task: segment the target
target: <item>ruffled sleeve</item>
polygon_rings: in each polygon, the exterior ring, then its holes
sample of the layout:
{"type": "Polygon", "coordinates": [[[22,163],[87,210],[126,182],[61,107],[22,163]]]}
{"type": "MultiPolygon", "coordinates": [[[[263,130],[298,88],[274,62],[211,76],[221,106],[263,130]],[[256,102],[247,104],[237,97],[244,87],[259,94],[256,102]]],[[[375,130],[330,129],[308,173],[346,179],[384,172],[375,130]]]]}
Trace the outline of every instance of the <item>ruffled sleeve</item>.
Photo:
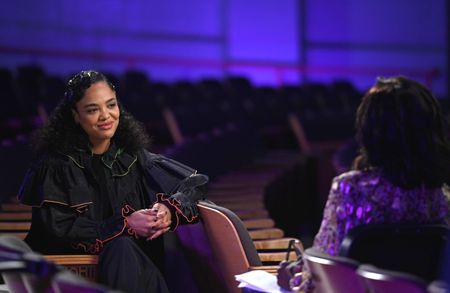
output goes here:
{"type": "Polygon", "coordinates": [[[78,207],[92,204],[87,188],[87,184],[78,184],[83,180],[81,172],[75,172],[78,170],[73,170],[63,157],[55,157],[45,156],[35,163],[27,171],[18,194],[19,201],[23,204],[38,207],[42,206],[45,202],[57,204],[70,207],[78,207]]]}
{"type": "Polygon", "coordinates": [[[156,155],[148,152],[145,152],[140,155],[143,157],[144,173],[149,184],[157,185],[161,191],[157,196],[157,202],[163,203],[172,211],[173,219],[170,231],[174,231],[179,224],[192,223],[198,220],[198,210],[196,205],[198,201],[205,198],[206,186],[209,179],[206,175],[198,174],[196,170],[179,162],[160,155],[156,155]]]}
{"type": "MultiPolygon", "coordinates": [[[[57,154],[52,157],[48,156],[38,161],[27,171],[18,195],[20,202],[26,205],[33,206],[33,220],[29,236],[34,248],[49,240],[42,241],[44,236],[52,239],[54,247],[67,247],[89,253],[98,253],[105,242],[122,234],[126,227],[125,219],[121,211],[115,211],[111,217],[101,221],[93,220],[90,215],[92,204],[92,194],[81,164],[67,156],[57,154]]],[[[45,251],[46,247],[37,250],[45,251]]]]}

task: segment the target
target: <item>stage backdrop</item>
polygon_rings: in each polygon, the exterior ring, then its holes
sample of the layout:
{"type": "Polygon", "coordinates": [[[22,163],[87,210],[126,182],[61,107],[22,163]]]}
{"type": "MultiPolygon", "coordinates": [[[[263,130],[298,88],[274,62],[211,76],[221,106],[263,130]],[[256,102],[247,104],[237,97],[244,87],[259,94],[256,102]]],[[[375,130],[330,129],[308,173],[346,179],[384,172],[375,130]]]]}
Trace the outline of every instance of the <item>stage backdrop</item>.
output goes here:
{"type": "Polygon", "coordinates": [[[140,69],[148,73],[152,79],[169,81],[183,79],[194,80],[205,77],[220,77],[231,74],[246,75],[256,84],[277,85],[311,80],[327,82],[338,79],[349,79],[362,89],[366,89],[378,75],[404,74],[425,82],[436,92],[443,95],[447,93],[447,5],[445,0],[339,0],[165,0],[95,0],[62,1],[54,0],[3,1],[0,13],[0,67],[15,68],[19,65],[32,63],[42,65],[46,72],[67,75],[85,68],[92,68],[119,74],[128,69],[140,69]]]}

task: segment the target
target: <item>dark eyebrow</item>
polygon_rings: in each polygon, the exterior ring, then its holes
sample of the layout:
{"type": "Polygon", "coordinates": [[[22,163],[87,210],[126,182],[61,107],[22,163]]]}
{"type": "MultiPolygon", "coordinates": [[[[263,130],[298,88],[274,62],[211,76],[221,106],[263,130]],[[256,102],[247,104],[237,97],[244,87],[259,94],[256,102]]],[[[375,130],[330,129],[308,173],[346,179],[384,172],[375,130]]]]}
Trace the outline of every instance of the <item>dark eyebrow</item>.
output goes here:
{"type": "MultiPolygon", "coordinates": [[[[99,105],[95,103],[90,104],[84,105],[83,109],[84,108],[92,107],[96,107],[99,105]]],[[[114,102],[118,99],[114,97],[106,101],[106,104],[110,103],[114,101],[114,102]]]]}
{"type": "Polygon", "coordinates": [[[85,105],[84,106],[83,108],[93,107],[97,107],[98,105],[94,103],[85,105]]]}

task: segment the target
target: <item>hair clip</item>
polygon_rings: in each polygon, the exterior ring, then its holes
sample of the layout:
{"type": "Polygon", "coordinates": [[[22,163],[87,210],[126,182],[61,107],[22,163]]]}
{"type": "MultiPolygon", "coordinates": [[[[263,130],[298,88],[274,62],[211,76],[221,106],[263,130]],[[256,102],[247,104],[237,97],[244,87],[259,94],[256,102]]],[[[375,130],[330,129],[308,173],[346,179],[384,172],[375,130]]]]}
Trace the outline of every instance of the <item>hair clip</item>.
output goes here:
{"type": "Polygon", "coordinates": [[[386,85],[390,85],[395,89],[399,89],[403,86],[402,85],[398,78],[386,78],[382,76],[378,76],[376,80],[377,84],[386,85]]]}

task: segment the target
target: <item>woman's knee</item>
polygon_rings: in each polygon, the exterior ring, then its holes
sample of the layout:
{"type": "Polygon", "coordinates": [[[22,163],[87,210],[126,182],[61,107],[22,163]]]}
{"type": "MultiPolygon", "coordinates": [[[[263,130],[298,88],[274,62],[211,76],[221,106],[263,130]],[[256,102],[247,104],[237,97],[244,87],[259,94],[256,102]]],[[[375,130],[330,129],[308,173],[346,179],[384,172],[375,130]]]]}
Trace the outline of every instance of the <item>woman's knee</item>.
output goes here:
{"type": "Polygon", "coordinates": [[[135,249],[139,248],[131,237],[118,237],[113,239],[106,243],[102,249],[102,250],[101,254],[110,251],[126,251],[131,249],[135,250],[135,249]]]}

